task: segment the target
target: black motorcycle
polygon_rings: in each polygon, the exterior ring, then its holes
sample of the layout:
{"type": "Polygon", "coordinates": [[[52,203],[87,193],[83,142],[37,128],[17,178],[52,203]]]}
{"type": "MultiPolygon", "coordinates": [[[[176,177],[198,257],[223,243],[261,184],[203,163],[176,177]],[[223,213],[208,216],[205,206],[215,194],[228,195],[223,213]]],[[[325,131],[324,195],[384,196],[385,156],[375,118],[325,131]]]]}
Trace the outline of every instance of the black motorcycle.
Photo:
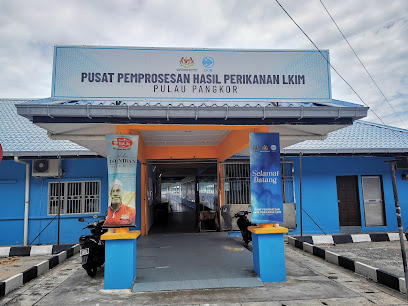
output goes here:
{"type": "Polygon", "coordinates": [[[248,245],[249,242],[252,241],[252,233],[248,230],[248,226],[256,225],[254,224],[253,224],[248,220],[247,215],[250,213],[247,211],[239,211],[233,216],[236,218],[238,218],[237,223],[238,226],[241,232],[242,237],[245,243],[245,245],[248,245]]]}
{"type": "MultiPolygon", "coordinates": [[[[92,235],[84,235],[80,236],[79,241],[81,249],[80,250],[80,254],[82,262],[82,267],[86,270],[88,275],[92,277],[96,276],[97,268],[102,266],[105,261],[105,244],[104,240],[99,239],[103,233],[107,232],[107,229],[103,229],[102,227],[106,219],[104,219],[90,223],[82,229],[90,229],[92,235]]],[[[77,219],[81,222],[85,222],[86,221],[82,218],[77,219]]]]}

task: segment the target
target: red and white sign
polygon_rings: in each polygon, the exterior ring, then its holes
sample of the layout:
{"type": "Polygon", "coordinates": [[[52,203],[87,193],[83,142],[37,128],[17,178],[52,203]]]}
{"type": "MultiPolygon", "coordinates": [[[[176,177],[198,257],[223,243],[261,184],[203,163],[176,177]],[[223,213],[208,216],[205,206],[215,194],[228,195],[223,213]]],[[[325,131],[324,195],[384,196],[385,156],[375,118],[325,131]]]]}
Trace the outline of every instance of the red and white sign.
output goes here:
{"type": "Polygon", "coordinates": [[[118,137],[113,140],[112,141],[112,146],[116,148],[122,149],[126,149],[130,148],[133,144],[133,142],[131,139],[124,137],[118,137]]]}

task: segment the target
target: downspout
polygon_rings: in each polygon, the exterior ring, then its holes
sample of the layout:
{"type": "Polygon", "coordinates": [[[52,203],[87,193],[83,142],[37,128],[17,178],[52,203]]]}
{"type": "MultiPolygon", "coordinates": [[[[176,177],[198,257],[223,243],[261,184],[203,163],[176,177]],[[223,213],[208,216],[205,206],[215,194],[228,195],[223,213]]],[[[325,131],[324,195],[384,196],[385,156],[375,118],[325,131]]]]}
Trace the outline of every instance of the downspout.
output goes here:
{"type": "Polygon", "coordinates": [[[20,160],[16,155],[13,160],[18,163],[25,164],[26,166],[26,171],[25,192],[25,200],[24,221],[24,246],[28,245],[27,244],[28,236],[28,227],[29,207],[29,199],[30,179],[30,163],[27,161],[20,160]]]}

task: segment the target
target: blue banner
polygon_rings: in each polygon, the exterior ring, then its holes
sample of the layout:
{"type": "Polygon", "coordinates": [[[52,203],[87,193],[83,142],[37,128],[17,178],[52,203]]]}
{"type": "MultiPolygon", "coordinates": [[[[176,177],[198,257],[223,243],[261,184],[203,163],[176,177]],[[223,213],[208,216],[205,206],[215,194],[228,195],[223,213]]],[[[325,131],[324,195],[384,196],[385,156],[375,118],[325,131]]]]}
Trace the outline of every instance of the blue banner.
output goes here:
{"type": "Polygon", "coordinates": [[[136,173],[137,165],[138,143],[138,135],[106,135],[107,151],[108,177],[109,187],[109,197],[107,217],[104,226],[107,227],[135,227],[136,210],[135,208],[136,198],[136,173]]]}
{"type": "Polygon", "coordinates": [[[281,167],[280,158],[279,133],[250,133],[250,160],[251,182],[251,219],[253,223],[283,223],[283,205],[282,190],[281,167]]]}

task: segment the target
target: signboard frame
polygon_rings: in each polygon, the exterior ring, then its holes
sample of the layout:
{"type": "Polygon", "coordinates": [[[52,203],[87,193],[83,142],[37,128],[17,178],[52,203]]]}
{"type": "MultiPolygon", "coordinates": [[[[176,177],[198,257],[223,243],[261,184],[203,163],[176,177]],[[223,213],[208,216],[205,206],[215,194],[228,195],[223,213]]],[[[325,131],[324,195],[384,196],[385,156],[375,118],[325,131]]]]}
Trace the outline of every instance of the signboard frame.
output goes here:
{"type": "MultiPolygon", "coordinates": [[[[329,50],[283,50],[261,49],[218,49],[196,48],[160,48],[136,47],[80,46],[55,46],[54,53],[51,98],[61,100],[135,100],[222,101],[227,103],[231,101],[315,102],[328,103],[332,101],[329,56],[329,50]],[[204,79],[189,77],[187,93],[159,92],[146,96],[146,89],[142,85],[149,86],[150,93],[153,93],[153,84],[146,85],[137,79],[137,74],[151,78],[157,72],[139,71],[132,70],[133,65],[140,65],[140,63],[132,63],[123,56],[117,57],[113,60],[100,61],[105,57],[112,59],[114,52],[121,52],[129,58],[129,52],[141,55],[148,53],[156,56],[151,63],[146,64],[147,69],[163,69],[156,66],[165,65],[161,78],[168,74],[183,75],[189,75],[198,74],[210,79],[209,75],[213,76],[210,83],[194,83],[204,79]],[[156,52],[175,57],[174,53],[178,54],[177,61],[185,60],[187,64],[174,69],[174,57],[169,65],[167,59],[158,59],[156,52]],[[90,80],[93,72],[93,80],[99,72],[98,80],[104,77],[107,84],[85,83],[90,80]],[[130,67],[128,71],[123,71],[108,69],[109,65],[116,65],[115,60],[119,63],[117,67],[130,67]],[[124,85],[126,75],[136,75],[131,86],[124,85]],[[98,58],[86,55],[86,60],[78,60],[85,56],[80,52],[98,52],[98,58]],[[315,60],[320,69],[315,68],[310,58],[315,60]],[[182,56],[183,54],[198,55],[196,60],[191,56],[182,56]],[[269,70],[274,65],[280,68],[275,71],[269,70]],[[215,59],[203,61],[213,55],[215,59]],[[289,58],[283,63],[281,58],[289,58]],[[63,55],[68,52],[75,55],[63,55]],[[137,85],[137,90],[130,87],[137,85]],[[209,56],[201,58],[205,53],[209,56]],[[273,60],[264,61],[270,57],[273,60]],[[298,74],[293,73],[299,69],[298,74]],[[84,75],[89,73],[89,78],[84,75]],[[217,89],[216,93],[210,92],[217,89]],[[230,92],[226,93],[227,87],[230,92]]],[[[170,85],[175,83],[163,83],[169,86],[169,91],[174,90],[178,83],[170,89],[170,85]]],[[[145,57],[142,62],[149,62],[145,57]]]]}

